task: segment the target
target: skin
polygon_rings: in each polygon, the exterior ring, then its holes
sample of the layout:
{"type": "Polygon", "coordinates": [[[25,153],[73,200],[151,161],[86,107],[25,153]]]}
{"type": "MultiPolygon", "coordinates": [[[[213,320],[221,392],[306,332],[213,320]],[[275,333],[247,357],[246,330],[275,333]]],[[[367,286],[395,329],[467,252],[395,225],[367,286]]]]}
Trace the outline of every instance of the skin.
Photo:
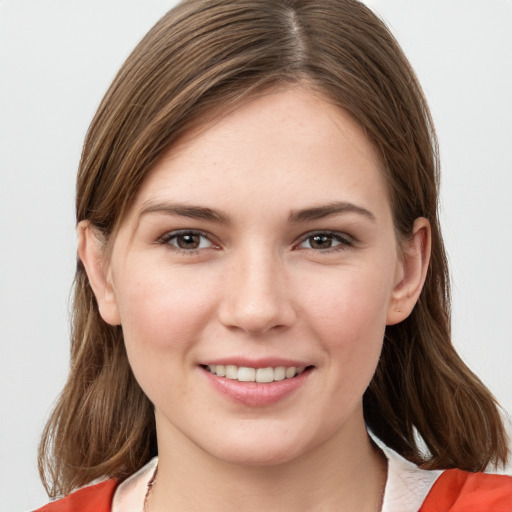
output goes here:
{"type": "Polygon", "coordinates": [[[149,502],[151,510],[282,510],[377,510],[385,480],[385,463],[368,438],[363,419],[362,396],[376,369],[386,325],[402,321],[412,310],[423,285],[429,257],[429,222],[417,218],[411,238],[399,244],[396,238],[387,190],[375,150],[356,123],[344,112],[302,86],[297,86],[255,98],[204,128],[187,136],[164,156],[148,176],[115,237],[108,260],[91,226],[86,222],[79,224],[79,254],[85,265],[105,322],[122,325],[129,359],[136,378],[155,406],[160,468],[149,502]],[[212,386],[201,364],[227,357],[294,359],[312,366],[300,387],[276,403],[260,407],[244,405],[225,397],[212,386]],[[176,204],[220,211],[220,219],[193,218],[176,212],[176,204]],[[343,203],[342,211],[312,219],[310,209],[343,203]],[[193,239],[175,235],[181,229],[199,233],[193,239]],[[309,216],[290,214],[309,209],[309,216]]]}

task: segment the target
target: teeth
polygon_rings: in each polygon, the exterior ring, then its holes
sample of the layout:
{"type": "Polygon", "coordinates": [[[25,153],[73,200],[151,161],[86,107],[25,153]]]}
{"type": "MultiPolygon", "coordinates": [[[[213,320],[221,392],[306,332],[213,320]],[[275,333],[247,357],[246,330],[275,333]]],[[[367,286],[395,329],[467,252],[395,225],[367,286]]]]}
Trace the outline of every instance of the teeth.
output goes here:
{"type": "Polygon", "coordinates": [[[239,367],[235,365],[209,365],[207,368],[211,373],[221,377],[225,377],[232,380],[237,380],[241,382],[250,382],[269,383],[292,378],[302,373],[306,367],[278,367],[274,368],[270,367],[264,368],[239,367]]]}
{"type": "Polygon", "coordinates": [[[285,371],[285,377],[287,378],[291,378],[295,376],[296,372],[296,368],[294,367],[287,367],[285,371]]]}
{"type": "Polygon", "coordinates": [[[226,374],[226,378],[234,380],[238,380],[238,367],[234,365],[227,365],[225,366],[226,374]]]}
{"type": "Polygon", "coordinates": [[[285,379],[286,373],[286,368],[284,367],[277,367],[275,368],[274,369],[274,380],[278,381],[283,380],[285,379]]]}
{"type": "Polygon", "coordinates": [[[256,379],[256,371],[254,368],[244,367],[239,367],[238,369],[237,380],[241,381],[242,382],[254,382],[256,379]]]}
{"type": "Polygon", "coordinates": [[[256,381],[259,382],[266,383],[273,382],[274,380],[274,372],[273,368],[269,367],[267,368],[258,368],[256,371],[256,381]]]}

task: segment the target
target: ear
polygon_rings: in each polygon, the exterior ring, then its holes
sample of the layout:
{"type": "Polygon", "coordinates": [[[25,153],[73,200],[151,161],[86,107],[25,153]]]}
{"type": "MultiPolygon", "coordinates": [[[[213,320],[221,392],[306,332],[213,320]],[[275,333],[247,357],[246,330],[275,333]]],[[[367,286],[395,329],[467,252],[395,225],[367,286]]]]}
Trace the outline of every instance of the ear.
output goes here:
{"type": "Polygon", "coordinates": [[[426,218],[420,217],[415,220],[411,237],[404,242],[401,258],[398,264],[396,276],[396,282],[392,293],[387,315],[387,325],[397,324],[407,318],[412,311],[419,297],[424,284],[430,260],[431,242],[431,234],[430,223],[426,218]]]}
{"type": "Polygon", "coordinates": [[[88,221],[81,221],[78,225],[77,229],[78,245],[78,255],[85,268],[89,281],[97,301],[100,313],[104,321],[111,325],[118,325],[121,323],[114,289],[109,266],[104,260],[104,243],[96,228],[91,225],[88,221]]]}

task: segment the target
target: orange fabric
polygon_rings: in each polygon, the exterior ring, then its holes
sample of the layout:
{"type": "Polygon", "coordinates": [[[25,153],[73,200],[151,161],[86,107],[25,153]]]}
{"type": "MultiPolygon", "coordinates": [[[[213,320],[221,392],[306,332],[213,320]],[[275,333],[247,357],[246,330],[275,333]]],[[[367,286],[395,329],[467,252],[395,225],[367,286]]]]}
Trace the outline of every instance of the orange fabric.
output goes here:
{"type": "Polygon", "coordinates": [[[117,479],[110,479],[103,482],[80,489],[61,499],[46,505],[33,512],[111,512],[112,501],[115,490],[118,483],[117,479]]]}
{"type": "Polygon", "coordinates": [[[419,512],[512,512],[512,477],[503,475],[465,472],[457,469],[446,470],[439,478],[438,478],[424,502],[419,512]]]}

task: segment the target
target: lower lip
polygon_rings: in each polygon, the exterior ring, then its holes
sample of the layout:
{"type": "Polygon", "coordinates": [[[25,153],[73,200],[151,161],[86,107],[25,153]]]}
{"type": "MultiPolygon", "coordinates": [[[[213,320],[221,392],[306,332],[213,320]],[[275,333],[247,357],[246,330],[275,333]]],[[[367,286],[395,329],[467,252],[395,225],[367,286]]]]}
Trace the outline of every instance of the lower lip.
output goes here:
{"type": "Polygon", "coordinates": [[[242,382],[215,375],[203,368],[204,373],[211,384],[215,389],[229,398],[234,401],[244,405],[254,407],[271,405],[278,402],[298,390],[307,380],[312,370],[310,367],[299,375],[292,378],[269,383],[247,382],[242,382]]]}

